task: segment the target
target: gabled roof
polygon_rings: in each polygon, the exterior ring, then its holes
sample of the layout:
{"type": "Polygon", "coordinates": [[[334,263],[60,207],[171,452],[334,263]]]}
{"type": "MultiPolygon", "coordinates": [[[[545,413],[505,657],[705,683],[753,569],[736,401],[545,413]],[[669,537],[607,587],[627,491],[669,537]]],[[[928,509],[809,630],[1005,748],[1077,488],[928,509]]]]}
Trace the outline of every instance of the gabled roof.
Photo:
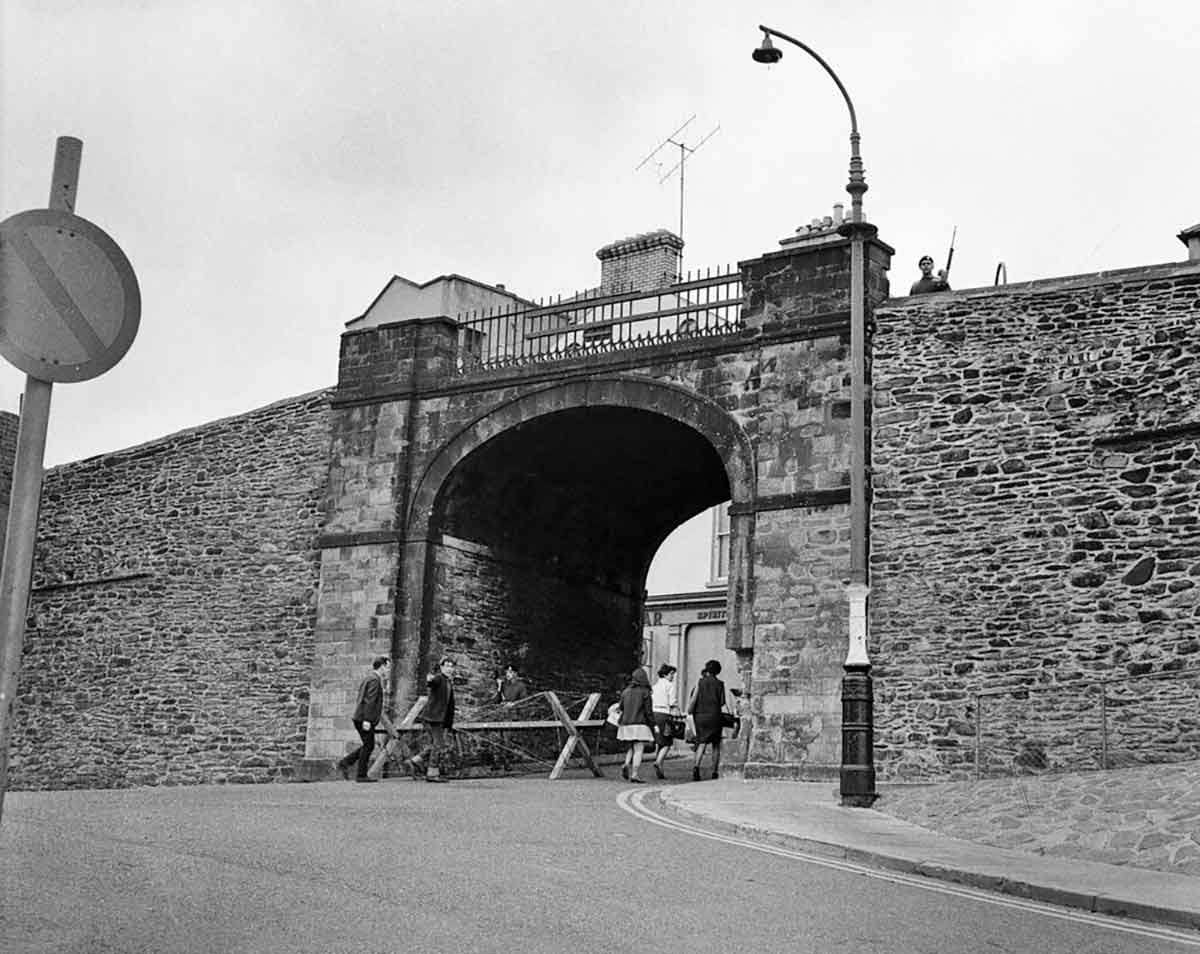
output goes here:
{"type": "Polygon", "coordinates": [[[348,327],[365,319],[394,286],[399,283],[417,291],[421,291],[439,283],[455,281],[462,282],[493,293],[511,298],[515,301],[532,307],[534,303],[516,295],[502,286],[485,283],[457,273],[449,273],[437,276],[423,283],[418,283],[399,275],[393,275],[371,302],[362,314],[351,319],[344,324],[348,327]]]}
{"type": "Polygon", "coordinates": [[[1192,239],[1200,236],[1200,223],[1198,223],[1180,232],[1177,237],[1186,245],[1192,239]]]}
{"type": "MultiPolygon", "coordinates": [[[[457,295],[451,292],[451,298],[461,298],[463,290],[460,286],[469,286],[479,291],[469,294],[482,296],[495,302],[509,302],[516,307],[534,307],[534,302],[513,293],[501,284],[489,284],[450,271],[448,275],[440,275],[425,282],[416,282],[401,275],[392,276],[360,316],[350,319],[346,324],[347,328],[354,328],[368,322],[373,313],[390,293],[410,294],[419,295],[432,288],[430,294],[437,295],[440,286],[447,290],[458,287],[457,295]]],[[[405,317],[429,317],[414,314],[405,317]]]]}

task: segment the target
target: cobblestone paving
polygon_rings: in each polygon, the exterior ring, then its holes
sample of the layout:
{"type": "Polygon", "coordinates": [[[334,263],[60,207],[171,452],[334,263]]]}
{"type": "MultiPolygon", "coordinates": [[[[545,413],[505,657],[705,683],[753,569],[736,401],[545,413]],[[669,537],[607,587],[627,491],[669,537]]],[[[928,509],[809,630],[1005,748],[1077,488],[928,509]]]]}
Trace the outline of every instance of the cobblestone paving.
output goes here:
{"type": "Polygon", "coordinates": [[[1034,778],[1008,778],[923,786],[882,786],[876,809],[954,838],[1041,854],[1135,866],[1200,877],[1200,761],[1034,778]]]}

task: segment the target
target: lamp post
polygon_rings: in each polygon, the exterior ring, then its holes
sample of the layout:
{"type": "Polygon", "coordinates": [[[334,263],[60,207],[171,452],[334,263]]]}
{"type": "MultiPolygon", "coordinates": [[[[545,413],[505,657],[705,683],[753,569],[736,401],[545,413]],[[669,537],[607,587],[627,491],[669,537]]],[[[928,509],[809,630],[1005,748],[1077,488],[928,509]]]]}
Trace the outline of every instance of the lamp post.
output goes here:
{"type": "Polygon", "coordinates": [[[760,25],[763,36],[762,45],[751,54],[756,62],[771,64],[778,62],[784,54],[772,44],[772,35],[795,45],[813,57],[835,82],[847,105],[851,122],[849,180],[845,190],[851,195],[851,217],[838,230],[851,241],[850,339],[851,355],[851,529],[850,575],[847,587],[849,640],[842,685],[842,755],[840,773],[841,804],[868,808],[876,799],[873,748],[873,695],[867,644],[867,595],[866,537],[865,322],[865,272],[864,241],[877,231],[863,220],[862,197],[867,190],[860,151],[860,139],[855,110],[845,87],[830,65],[809,46],[782,32],[760,25]]]}

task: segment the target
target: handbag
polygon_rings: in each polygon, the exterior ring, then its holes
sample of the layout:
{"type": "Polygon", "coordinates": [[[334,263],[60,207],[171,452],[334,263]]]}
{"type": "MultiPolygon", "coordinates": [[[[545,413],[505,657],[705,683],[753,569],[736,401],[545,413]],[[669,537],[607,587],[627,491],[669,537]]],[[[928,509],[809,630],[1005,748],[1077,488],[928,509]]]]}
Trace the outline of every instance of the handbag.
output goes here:
{"type": "Polygon", "coordinates": [[[722,711],[721,714],[721,720],[722,728],[729,729],[737,729],[740,724],[740,719],[731,713],[722,711]]]}
{"type": "Polygon", "coordinates": [[[619,726],[620,722],[621,710],[620,702],[616,702],[608,707],[605,722],[614,726],[619,726]]]}
{"type": "Polygon", "coordinates": [[[693,715],[688,714],[685,719],[684,741],[688,743],[694,742],[696,738],[695,722],[693,715]]]}
{"type": "Polygon", "coordinates": [[[681,715],[672,714],[667,716],[666,725],[667,730],[664,734],[664,738],[675,739],[684,739],[686,732],[686,719],[681,715]]]}

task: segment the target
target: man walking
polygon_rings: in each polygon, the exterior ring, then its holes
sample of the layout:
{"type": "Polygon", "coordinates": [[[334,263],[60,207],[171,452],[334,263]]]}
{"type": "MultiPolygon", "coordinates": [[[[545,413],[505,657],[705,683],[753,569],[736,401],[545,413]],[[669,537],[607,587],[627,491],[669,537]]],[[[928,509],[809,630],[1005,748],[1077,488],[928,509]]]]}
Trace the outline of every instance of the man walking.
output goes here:
{"type": "Polygon", "coordinates": [[[364,677],[359,687],[356,706],[352,718],[352,722],[361,740],[361,745],[339,760],[338,767],[343,777],[348,781],[350,766],[357,762],[356,782],[366,783],[379,781],[368,776],[371,755],[375,745],[375,730],[382,715],[385,685],[390,669],[390,659],[385,656],[377,656],[372,663],[372,672],[364,677]]]}
{"type": "Polygon", "coordinates": [[[445,750],[445,732],[453,728],[455,704],[453,682],[455,663],[450,657],[443,657],[439,664],[439,671],[427,677],[427,701],[419,719],[425,723],[430,735],[429,743],[422,753],[409,760],[415,776],[423,771],[427,782],[445,782],[440,770],[445,750]]]}

